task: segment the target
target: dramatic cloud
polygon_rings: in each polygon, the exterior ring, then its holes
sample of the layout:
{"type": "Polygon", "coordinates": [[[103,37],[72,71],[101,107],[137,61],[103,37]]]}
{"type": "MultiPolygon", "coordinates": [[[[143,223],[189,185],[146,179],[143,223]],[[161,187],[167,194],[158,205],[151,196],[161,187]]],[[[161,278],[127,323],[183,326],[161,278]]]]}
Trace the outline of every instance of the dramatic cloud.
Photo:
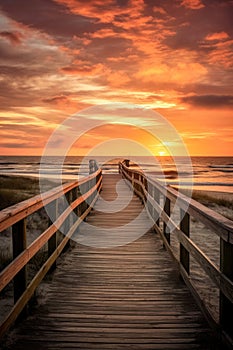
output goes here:
{"type": "Polygon", "coordinates": [[[209,108],[222,107],[226,108],[231,107],[233,106],[233,95],[195,95],[191,96],[183,97],[182,100],[183,102],[198,106],[209,108]]]}
{"type": "Polygon", "coordinates": [[[21,43],[21,40],[23,36],[22,35],[20,32],[15,32],[4,31],[0,32],[0,37],[8,39],[11,43],[17,45],[21,43]]]}
{"type": "Polygon", "coordinates": [[[224,31],[220,32],[211,34],[208,34],[205,39],[209,41],[217,40],[221,40],[228,39],[229,37],[229,35],[225,32],[224,31]]]}
{"type": "Polygon", "coordinates": [[[186,7],[186,8],[190,8],[191,9],[196,10],[200,9],[204,7],[204,5],[201,0],[183,0],[181,4],[182,5],[186,7]]]}
{"type": "MultiPolygon", "coordinates": [[[[15,143],[9,132],[15,133],[16,126],[20,129],[23,144],[40,129],[39,134],[41,138],[40,147],[44,145],[48,136],[57,125],[68,116],[91,105],[120,101],[138,104],[161,111],[186,137],[196,124],[196,112],[202,109],[211,110],[211,120],[214,125],[221,121],[225,130],[229,127],[232,103],[232,94],[233,30],[231,14],[231,2],[224,0],[155,0],[90,0],[86,1],[78,0],[2,0],[0,6],[0,104],[1,130],[5,132],[2,142],[4,146],[3,152],[7,153],[7,144],[15,143]]],[[[206,131],[196,130],[197,135],[206,131]]],[[[209,127],[209,118],[205,127],[209,127]]]]}

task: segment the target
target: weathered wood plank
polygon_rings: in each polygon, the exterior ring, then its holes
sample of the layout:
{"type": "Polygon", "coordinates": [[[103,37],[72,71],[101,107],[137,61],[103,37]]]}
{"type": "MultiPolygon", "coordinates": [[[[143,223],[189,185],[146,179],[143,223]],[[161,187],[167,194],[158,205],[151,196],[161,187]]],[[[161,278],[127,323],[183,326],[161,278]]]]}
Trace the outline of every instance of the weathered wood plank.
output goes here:
{"type": "MultiPolygon", "coordinates": [[[[136,241],[121,247],[106,249],[77,245],[63,257],[63,263],[59,265],[54,273],[53,282],[49,288],[46,300],[27,320],[14,329],[14,336],[8,344],[8,349],[32,349],[36,350],[59,349],[111,349],[118,350],[126,349],[130,350],[163,349],[211,349],[214,343],[217,350],[218,342],[212,333],[187,288],[179,279],[179,273],[163,248],[161,242],[151,229],[143,236],[136,241]]],[[[104,198],[115,198],[113,193],[108,193],[120,178],[116,175],[105,175],[102,194],[104,198]]],[[[101,226],[99,211],[92,210],[89,217],[91,225],[101,226]]],[[[130,211],[129,204],[119,216],[118,225],[125,223],[124,219],[130,211]]],[[[143,207],[138,199],[136,207],[139,212],[143,207]]],[[[101,209],[101,198],[96,204],[96,208],[101,209]]],[[[105,223],[104,215],[100,216],[105,223]]]]}

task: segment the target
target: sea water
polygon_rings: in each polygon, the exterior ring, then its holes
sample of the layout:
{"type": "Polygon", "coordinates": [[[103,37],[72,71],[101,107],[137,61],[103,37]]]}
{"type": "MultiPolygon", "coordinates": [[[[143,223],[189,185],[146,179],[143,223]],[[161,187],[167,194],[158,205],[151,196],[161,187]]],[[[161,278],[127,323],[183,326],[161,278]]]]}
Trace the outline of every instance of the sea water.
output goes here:
{"type": "MultiPolygon", "coordinates": [[[[233,193],[233,183],[232,179],[233,171],[233,157],[197,157],[173,159],[170,157],[133,157],[134,163],[131,163],[132,168],[138,167],[149,176],[159,180],[163,183],[178,187],[193,187],[193,189],[198,189],[214,191],[229,192],[233,193]]],[[[39,156],[0,156],[0,174],[8,175],[29,176],[37,177],[42,176],[52,179],[56,179],[62,173],[63,180],[73,180],[87,175],[89,171],[89,157],[69,156],[64,160],[59,157],[48,157],[42,161],[39,156]]],[[[96,158],[104,173],[118,173],[118,163],[124,157],[108,157],[100,156],[96,158]]]]}

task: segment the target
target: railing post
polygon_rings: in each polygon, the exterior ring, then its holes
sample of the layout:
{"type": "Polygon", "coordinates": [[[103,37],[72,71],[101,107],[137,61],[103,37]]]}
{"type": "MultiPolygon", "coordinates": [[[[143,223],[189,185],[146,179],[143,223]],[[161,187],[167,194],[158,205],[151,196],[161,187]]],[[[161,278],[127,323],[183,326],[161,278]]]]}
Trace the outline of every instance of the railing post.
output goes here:
{"type": "MultiPolygon", "coordinates": [[[[78,185],[75,189],[75,193],[74,196],[76,200],[80,195],[80,190],[78,185]]],[[[75,213],[79,218],[79,206],[77,206],[74,211],[75,211],[75,213]]]]}
{"type": "MultiPolygon", "coordinates": [[[[186,212],[184,210],[180,209],[180,228],[183,233],[188,237],[190,236],[190,215],[186,212]]],[[[189,253],[180,242],[180,262],[188,274],[190,273],[190,258],[189,253]]]]}
{"type": "MultiPolygon", "coordinates": [[[[160,204],[160,193],[153,185],[154,191],[154,198],[157,203],[160,204]]],[[[157,222],[156,220],[156,225],[159,227],[160,222],[159,217],[159,213],[156,212],[158,217],[157,222]]]]}
{"type": "MultiPolygon", "coordinates": [[[[21,253],[25,250],[27,246],[26,229],[26,219],[23,219],[13,225],[12,228],[12,233],[13,255],[13,259],[14,259],[21,253]]],[[[14,278],[14,302],[15,304],[25,290],[27,286],[27,270],[25,265],[18,273],[14,278]]],[[[25,314],[27,310],[25,307],[23,311],[21,314],[25,314]]]]}
{"type": "MultiPolygon", "coordinates": [[[[82,212],[83,213],[86,211],[87,207],[87,203],[85,200],[82,205],[82,209],[83,207],[82,212]]],[[[84,189],[83,194],[84,194],[88,191],[87,187],[88,185],[86,182],[83,186],[84,189]]],[[[86,217],[82,220],[85,221],[86,221],[86,217]]]]}
{"type": "Polygon", "coordinates": [[[134,177],[134,173],[132,173],[131,179],[132,189],[134,193],[135,188],[134,177]]]}
{"type": "MultiPolygon", "coordinates": [[[[64,230],[65,230],[64,234],[67,235],[72,225],[72,212],[71,212],[66,219],[64,225],[64,230]]],[[[70,190],[67,194],[66,192],[65,198],[66,196],[66,200],[68,204],[67,208],[71,203],[72,201],[72,194],[70,190]]],[[[68,249],[70,246],[70,239],[69,239],[66,244],[65,249],[68,249]]]]}
{"type": "MultiPolygon", "coordinates": [[[[229,299],[220,291],[220,323],[223,330],[232,338],[233,338],[233,329],[232,325],[233,319],[233,305],[229,299]]],[[[233,244],[227,242],[222,239],[220,239],[220,268],[223,274],[227,276],[232,282],[233,280],[233,244]]]]}
{"type": "Polygon", "coordinates": [[[89,160],[89,174],[91,174],[97,171],[98,170],[98,166],[96,160],[89,160]]]}
{"type": "MultiPolygon", "coordinates": [[[[69,224],[68,230],[70,229],[73,224],[73,212],[72,210],[68,217],[68,222],[69,222],[68,226],[69,224]]],[[[73,199],[73,192],[72,190],[68,192],[68,200],[67,198],[69,205],[72,203],[73,199]]]]}
{"type": "MultiPolygon", "coordinates": [[[[58,200],[56,200],[49,204],[49,226],[56,221],[56,220],[58,216],[58,200]]],[[[55,232],[52,237],[48,240],[48,257],[50,257],[57,247],[57,232],[55,232]]],[[[56,267],[56,260],[51,267],[50,270],[51,273],[56,267]]]]}
{"type": "MultiPolygon", "coordinates": [[[[164,222],[163,226],[163,230],[164,236],[165,236],[168,243],[170,244],[170,230],[167,224],[164,222]]],[[[170,202],[169,198],[165,197],[164,210],[165,213],[169,216],[170,216],[170,202]]]]}

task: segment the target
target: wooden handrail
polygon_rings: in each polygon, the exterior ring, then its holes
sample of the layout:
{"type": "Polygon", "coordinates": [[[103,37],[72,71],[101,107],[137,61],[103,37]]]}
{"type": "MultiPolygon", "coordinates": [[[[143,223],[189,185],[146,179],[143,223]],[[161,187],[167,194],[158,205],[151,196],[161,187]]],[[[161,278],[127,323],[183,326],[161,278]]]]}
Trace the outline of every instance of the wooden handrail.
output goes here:
{"type": "Polygon", "coordinates": [[[220,330],[223,337],[233,345],[233,331],[232,327],[233,303],[233,221],[228,219],[194,200],[180,193],[170,186],[166,186],[155,180],[147,176],[141,171],[130,168],[129,161],[124,161],[119,163],[119,170],[123,178],[127,179],[132,189],[142,200],[153,223],[155,231],[159,233],[165,246],[173,258],[180,270],[181,275],[195,297],[199,305],[210,323],[220,330]],[[200,266],[212,280],[220,291],[220,319],[217,324],[210,311],[203,301],[193,281],[189,271],[190,255],[197,261],[200,266]],[[214,264],[189,236],[190,227],[190,217],[196,218],[220,237],[220,269],[214,264]],[[181,215],[179,228],[170,216],[170,211],[171,203],[175,203],[181,209],[181,215]],[[175,253],[174,249],[170,242],[170,235],[175,235],[180,245],[180,254],[178,258],[175,253]],[[159,224],[161,219],[164,224],[163,231],[159,224]],[[163,206],[160,205],[160,197],[163,196],[163,206]]]}
{"type": "Polygon", "coordinates": [[[33,213],[37,211],[46,205],[57,199],[68,192],[80,186],[89,182],[97,176],[96,173],[101,172],[99,170],[93,174],[79,180],[59,186],[51,190],[33,197],[14,205],[0,211],[0,232],[1,232],[20,220],[27,217],[33,213]]]}
{"type": "Polygon", "coordinates": [[[13,279],[14,283],[14,306],[0,326],[0,337],[7,331],[12,324],[22,312],[39,284],[45,275],[54,265],[58,257],[69,241],[75,231],[88,214],[96,201],[102,186],[102,171],[99,169],[90,175],[77,181],[65,184],[47,192],[0,211],[0,232],[12,226],[12,231],[13,251],[14,257],[13,261],[0,272],[0,293],[13,279]],[[25,220],[28,216],[42,208],[53,204],[57,209],[57,201],[64,196],[65,194],[68,200],[67,206],[60,215],[56,212],[54,218],[50,222],[49,227],[35,240],[28,246],[26,244],[26,229],[25,220]],[[32,258],[48,241],[48,258],[27,287],[26,268],[27,264],[32,258]],[[61,242],[57,245],[57,241],[56,236],[57,232],[62,225],[65,225],[66,231],[61,242]],[[73,212],[77,214],[77,218],[72,223],[72,216],[73,212]]]}

